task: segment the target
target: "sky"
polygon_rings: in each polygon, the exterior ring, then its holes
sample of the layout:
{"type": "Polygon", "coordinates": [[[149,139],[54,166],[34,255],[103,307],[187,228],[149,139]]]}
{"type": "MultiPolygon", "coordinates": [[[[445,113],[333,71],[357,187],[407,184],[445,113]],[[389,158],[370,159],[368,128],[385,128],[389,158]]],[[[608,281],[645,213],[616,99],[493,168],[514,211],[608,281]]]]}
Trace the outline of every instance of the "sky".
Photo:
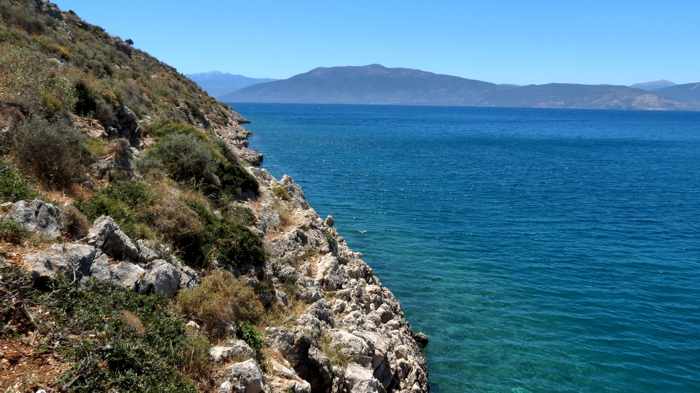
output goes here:
{"type": "Polygon", "coordinates": [[[135,40],[135,45],[185,73],[217,70],[254,77],[285,78],[321,66],[381,64],[392,67],[406,67],[500,83],[528,84],[553,82],[625,84],[662,79],[683,83],[700,81],[700,0],[493,0],[489,1],[449,0],[246,0],[208,0],[186,1],[160,0],[54,0],[63,10],[72,9],[85,20],[103,27],[112,34],[135,40]]]}

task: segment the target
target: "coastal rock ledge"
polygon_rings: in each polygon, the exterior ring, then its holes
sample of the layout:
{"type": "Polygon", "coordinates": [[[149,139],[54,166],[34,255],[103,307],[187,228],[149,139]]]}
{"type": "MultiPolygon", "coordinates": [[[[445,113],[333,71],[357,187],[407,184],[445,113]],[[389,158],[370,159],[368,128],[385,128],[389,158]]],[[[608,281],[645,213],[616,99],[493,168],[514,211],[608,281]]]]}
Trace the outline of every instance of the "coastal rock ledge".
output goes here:
{"type": "Polygon", "coordinates": [[[426,363],[422,348],[427,342],[427,336],[412,330],[397,299],[380,281],[359,253],[352,251],[334,227],[333,217],[322,219],[308,203],[299,185],[286,175],[278,181],[264,169],[252,166],[248,168],[260,183],[261,195],[257,200],[248,204],[257,217],[257,229],[264,234],[264,242],[269,256],[264,269],[275,285],[277,302],[284,304],[289,312],[285,321],[277,326],[266,328],[266,344],[276,352],[264,373],[265,387],[271,392],[373,392],[416,393],[429,391],[426,363]]]}

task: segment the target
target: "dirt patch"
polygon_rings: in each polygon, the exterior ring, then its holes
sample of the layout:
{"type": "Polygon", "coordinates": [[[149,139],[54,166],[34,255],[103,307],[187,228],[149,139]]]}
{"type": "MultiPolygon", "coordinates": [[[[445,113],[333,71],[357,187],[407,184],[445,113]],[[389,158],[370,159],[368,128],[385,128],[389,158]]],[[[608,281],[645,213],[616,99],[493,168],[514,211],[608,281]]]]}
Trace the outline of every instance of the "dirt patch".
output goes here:
{"type": "Polygon", "coordinates": [[[43,389],[49,392],[58,391],[57,386],[59,377],[69,369],[70,365],[51,352],[39,350],[38,340],[31,336],[21,338],[5,339],[0,339],[0,392],[16,393],[25,392],[34,392],[39,389],[43,389]]]}

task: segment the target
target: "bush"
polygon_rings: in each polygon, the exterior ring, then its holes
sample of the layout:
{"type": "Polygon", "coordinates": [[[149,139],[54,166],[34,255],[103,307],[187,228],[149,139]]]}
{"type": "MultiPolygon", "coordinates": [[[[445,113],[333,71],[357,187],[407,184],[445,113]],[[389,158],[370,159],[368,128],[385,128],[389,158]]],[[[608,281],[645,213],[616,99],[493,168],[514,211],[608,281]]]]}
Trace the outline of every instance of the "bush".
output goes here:
{"type": "Polygon", "coordinates": [[[16,131],[14,138],[15,153],[19,164],[26,171],[30,173],[42,182],[48,187],[65,188],[81,179],[87,170],[87,166],[92,159],[84,144],[85,136],[64,122],[50,123],[46,120],[35,117],[23,123],[16,131]]]}
{"type": "Polygon", "coordinates": [[[0,7],[0,15],[8,25],[13,25],[24,30],[30,34],[41,34],[45,32],[46,27],[44,22],[37,17],[37,15],[31,13],[24,7],[18,5],[6,4],[2,4],[0,7]]]}
{"type": "Polygon", "coordinates": [[[271,187],[273,195],[279,199],[287,201],[291,198],[287,189],[281,185],[277,184],[275,184],[271,187]]]}
{"type": "Polygon", "coordinates": [[[111,216],[130,237],[137,238],[152,238],[153,236],[143,219],[139,211],[149,206],[152,202],[154,197],[149,190],[147,184],[136,181],[114,182],[98,192],[89,199],[76,202],[76,207],[92,221],[103,215],[111,216]]]}
{"type": "Polygon", "coordinates": [[[189,333],[184,343],[182,353],[182,359],[180,365],[181,369],[188,375],[195,376],[199,376],[203,377],[209,374],[211,370],[211,364],[209,352],[211,345],[207,337],[203,335],[195,333],[189,333]]]}
{"type": "Polygon", "coordinates": [[[25,178],[12,166],[10,164],[0,161],[0,202],[12,202],[34,198],[36,194],[29,185],[25,178]]]}
{"type": "Polygon", "coordinates": [[[69,390],[77,392],[112,391],[147,392],[196,392],[195,387],[182,375],[186,363],[181,354],[191,352],[191,339],[187,336],[183,319],[172,313],[166,300],[156,296],[139,294],[129,290],[92,281],[81,287],[61,282],[53,283],[50,291],[36,301],[48,308],[65,336],[75,335],[78,339],[73,342],[61,341],[68,359],[73,360],[73,367],[62,377],[62,382],[72,381],[69,390]]]}
{"type": "Polygon", "coordinates": [[[214,259],[224,266],[235,269],[260,266],[264,263],[265,254],[261,238],[253,233],[245,226],[238,222],[216,216],[204,205],[195,201],[190,201],[190,205],[199,215],[205,226],[205,239],[202,239],[202,255],[207,255],[209,259],[214,259]]]}
{"type": "Polygon", "coordinates": [[[255,326],[248,322],[244,322],[239,324],[238,331],[238,337],[244,341],[252,348],[258,353],[262,348],[264,342],[262,334],[255,328],[255,326]]]}
{"type": "Polygon", "coordinates": [[[216,143],[212,143],[207,135],[190,126],[171,122],[167,122],[151,128],[148,132],[159,138],[158,143],[149,150],[140,164],[142,170],[147,171],[155,169],[163,171],[176,181],[197,188],[214,199],[222,199],[226,197],[239,197],[251,194],[255,195],[258,191],[258,185],[254,178],[247,172],[216,143]]]}
{"type": "Polygon", "coordinates": [[[177,305],[182,312],[199,322],[210,335],[217,338],[225,335],[230,324],[237,322],[254,322],[260,319],[263,312],[263,307],[252,288],[236,278],[230,273],[222,270],[218,270],[205,277],[199,286],[180,291],[177,297],[177,305]]]}
{"type": "Polygon", "coordinates": [[[29,232],[25,230],[22,226],[13,220],[9,219],[0,219],[0,241],[2,241],[14,244],[20,244],[23,240],[29,236],[29,232]]]}
{"type": "Polygon", "coordinates": [[[50,75],[41,87],[40,96],[44,113],[50,118],[59,118],[66,115],[73,110],[77,100],[74,88],[68,79],[54,75],[50,75]]]}
{"type": "Polygon", "coordinates": [[[63,208],[61,214],[61,218],[63,225],[63,230],[70,239],[77,240],[84,238],[88,233],[90,226],[90,222],[82,212],[72,205],[68,205],[63,208]]]}
{"type": "Polygon", "coordinates": [[[215,179],[216,162],[211,151],[205,142],[189,134],[171,134],[166,136],[148,152],[147,157],[153,161],[155,165],[166,172],[175,180],[182,183],[188,183],[196,186],[204,182],[215,183],[219,181],[215,179]]]}

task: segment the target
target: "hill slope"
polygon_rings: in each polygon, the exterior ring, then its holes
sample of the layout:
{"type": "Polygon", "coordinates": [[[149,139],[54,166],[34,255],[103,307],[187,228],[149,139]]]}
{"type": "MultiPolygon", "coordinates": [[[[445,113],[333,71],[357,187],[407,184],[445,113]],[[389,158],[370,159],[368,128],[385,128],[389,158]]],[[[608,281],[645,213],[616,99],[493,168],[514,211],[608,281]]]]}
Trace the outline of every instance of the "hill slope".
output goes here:
{"type": "Polygon", "coordinates": [[[675,83],[667,80],[657,80],[655,81],[643,82],[630,85],[630,87],[643,90],[649,91],[653,91],[673,86],[675,85],[675,83]]]}
{"type": "Polygon", "coordinates": [[[259,167],[261,156],[249,149],[242,117],[206,94],[187,78],[142,51],[44,0],[2,0],[0,10],[0,392],[48,391],[81,392],[189,393],[218,391],[299,392],[389,391],[395,393],[428,392],[426,364],[419,345],[427,340],[412,331],[398,302],[358,254],[350,249],[328,218],[324,220],[309,206],[300,187],[288,176],[278,180],[259,167]]]}
{"type": "Polygon", "coordinates": [[[400,68],[387,68],[380,65],[317,68],[311,71],[288,79],[251,86],[222,97],[223,101],[234,102],[323,103],[386,104],[428,105],[476,105],[484,93],[499,87],[490,83],[410,69],[400,68]]]}
{"type": "Polygon", "coordinates": [[[690,103],[695,106],[700,106],[700,83],[691,83],[687,84],[677,85],[658,90],[656,93],[661,96],[668,99],[690,103]]]}
{"type": "Polygon", "coordinates": [[[257,84],[274,81],[274,79],[264,78],[252,78],[241,75],[213,71],[211,72],[188,74],[187,76],[195,82],[200,87],[213,97],[219,98],[240,89],[257,84]]]}
{"type": "Polygon", "coordinates": [[[517,107],[662,110],[700,108],[693,102],[679,101],[640,89],[623,86],[605,85],[558,84],[519,86],[503,85],[422,71],[402,68],[389,68],[378,65],[320,68],[287,79],[248,87],[222,97],[224,101],[233,102],[321,103],[356,104],[383,104],[517,107]]]}

